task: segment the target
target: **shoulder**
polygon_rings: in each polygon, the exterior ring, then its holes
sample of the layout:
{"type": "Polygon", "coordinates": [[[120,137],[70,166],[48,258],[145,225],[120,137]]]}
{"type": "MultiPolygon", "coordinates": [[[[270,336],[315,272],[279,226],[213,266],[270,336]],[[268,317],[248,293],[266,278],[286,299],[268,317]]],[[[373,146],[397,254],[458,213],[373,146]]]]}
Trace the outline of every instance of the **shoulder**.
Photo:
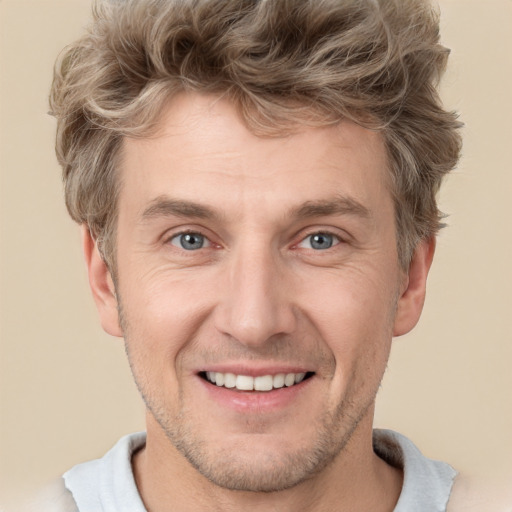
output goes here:
{"type": "Polygon", "coordinates": [[[145,443],[145,433],[141,432],[122,437],[102,458],[78,464],[65,473],[62,477],[55,480],[18,505],[15,512],[69,512],[111,510],[127,510],[131,512],[145,512],[144,508],[136,487],[131,466],[131,455],[145,443]]]}
{"type": "Polygon", "coordinates": [[[507,478],[492,480],[465,474],[460,474],[456,479],[453,488],[452,494],[448,504],[447,512],[512,512],[512,474],[507,478]]]}
{"type": "Polygon", "coordinates": [[[79,510],[112,510],[137,512],[145,510],[136,485],[131,463],[132,455],[145,444],[145,432],[140,432],[125,436],[118,441],[102,458],[93,460],[76,465],[63,475],[65,486],[71,493],[79,510]]]}
{"type": "Polygon", "coordinates": [[[20,506],[20,512],[78,512],[77,506],[70,492],[65,486],[64,479],[60,477],[44,487],[28,500],[20,506]]]}

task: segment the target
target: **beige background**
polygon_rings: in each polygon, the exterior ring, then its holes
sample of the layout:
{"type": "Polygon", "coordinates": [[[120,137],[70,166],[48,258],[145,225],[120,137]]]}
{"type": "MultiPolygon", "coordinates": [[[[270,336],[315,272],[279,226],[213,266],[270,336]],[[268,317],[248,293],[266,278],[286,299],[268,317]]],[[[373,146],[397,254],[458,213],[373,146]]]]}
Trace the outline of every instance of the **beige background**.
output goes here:
{"type": "MultiPolygon", "coordinates": [[[[143,428],[143,409],[125,362],[122,342],[102,334],[88,290],[76,226],[68,219],[62,202],[59,170],[53,154],[54,121],[47,115],[47,98],[53,61],[61,48],[77,36],[89,15],[89,0],[0,0],[0,174],[1,226],[0,493],[5,499],[49,480],[79,461],[100,456],[123,434],[143,428]]],[[[389,369],[381,388],[376,425],[397,429],[414,439],[427,455],[449,461],[459,469],[496,478],[505,475],[512,477],[512,374],[510,367],[512,360],[512,149],[512,63],[512,0],[442,0],[444,42],[453,49],[451,67],[442,87],[447,106],[460,110],[466,124],[464,157],[457,171],[448,180],[441,196],[441,206],[450,216],[450,226],[440,237],[423,319],[413,334],[396,341],[389,369]]]]}

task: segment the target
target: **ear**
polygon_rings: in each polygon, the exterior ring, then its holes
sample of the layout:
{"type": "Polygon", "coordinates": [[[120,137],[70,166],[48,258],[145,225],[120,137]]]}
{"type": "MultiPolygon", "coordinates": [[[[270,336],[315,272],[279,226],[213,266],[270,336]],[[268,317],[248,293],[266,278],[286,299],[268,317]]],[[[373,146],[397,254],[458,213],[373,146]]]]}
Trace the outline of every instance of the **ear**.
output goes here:
{"type": "Polygon", "coordinates": [[[401,295],[398,302],[397,312],[395,318],[393,336],[399,336],[404,335],[413,329],[419,320],[423,308],[426,291],[426,283],[429,270],[431,266],[435,250],[435,237],[431,237],[430,239],[420,242],[415,250],[411,263],[407,272],[404,272],[404,278],[401,295]]]}
{"type": "Polygon", "coordinates": [[[117,299],[114,284],[109,270],[100,253],[96,242],[93,238],[87,225],[82,225],[82,246],[86,263],[91,291],[99,313],[102,326],[105,331],[112,336],[122,337],[123,335],[119,320],[118,307],[117,299]]]}

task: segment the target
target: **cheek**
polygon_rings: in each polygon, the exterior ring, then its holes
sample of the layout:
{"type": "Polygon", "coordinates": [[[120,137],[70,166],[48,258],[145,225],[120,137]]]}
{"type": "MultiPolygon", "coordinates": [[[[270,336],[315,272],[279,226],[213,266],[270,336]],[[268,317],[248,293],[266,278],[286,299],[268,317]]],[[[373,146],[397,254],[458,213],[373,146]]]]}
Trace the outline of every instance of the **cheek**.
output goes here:
{"type": "Polygon", "coordinates": [[[163,332],[167,338],[171,338],[175,335],[179,337],[181,331],[191,328],[208,312],[207,298],[204,276],[191,270],[176,271],[161,269],[147,270],[144,274],[131,279],[124,279],[120,284],[120,289],[123,300],[123,311],[126,317],[137,321],[138,326],[156,334],[163,332]]]}
{"type": "Polygon", "coordinates": [[[332,275],[322,282],[318,279],[314,293],[303,294],[304,312],[320,337],[326,344],[336,360],[336,372],[335,379],[339,380],[339,385],[346,386],[355,375],[360,375],[373,381],[380,379],[386,365],[391,345],[393,319],[396,306],[396,291],[393,285],[378,276],[372,280],[371,274],[355,270],[332,275]]]}
{"type": "Polygon", "coordinates": [[[139,384],[166,389],[175,389],[186,368],[181,363],[182,355],[191,351],[199,338],[205,338],[204,332],[209,328],[209,319],[214,302],[214,287],[208,286],[208,279],[200,272],[187,270],[177,273],[163,269],[149,270],[132,279],[126,268],[119,286],[119,293],[122,306],[122,325],[125,336],[132,369],[139,384]]]}
{"type": "Polygon", "coordinates": [[[385,279],[376,272],[367,272],[357,269],[344,269],[338,273],[332,272],[322,276],[319,272],[311,281],[315,286],[302,285],[302,289],[294,289],[294,294],[305,313],[327,340],[333,336],[340,339],[350,339],[355,336],[365,338],[378,333],[389,335],[391,331],[396,304],[397,288],[395,281],[385,279]]]}

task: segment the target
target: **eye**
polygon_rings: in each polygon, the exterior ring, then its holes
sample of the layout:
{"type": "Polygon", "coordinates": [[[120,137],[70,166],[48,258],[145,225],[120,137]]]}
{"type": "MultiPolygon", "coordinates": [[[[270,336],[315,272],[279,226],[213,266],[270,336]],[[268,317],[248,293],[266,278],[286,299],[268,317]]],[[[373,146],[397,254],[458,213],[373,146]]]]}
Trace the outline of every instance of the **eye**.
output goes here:
{"type": "Polygon", "coordinates": [[[298,244],[298,247],[309,249],[320,250],[326,250],[338,244],[341,240],[336,236],[332,234],[323,232],[318,232],[308,236],[298,244]]]}
{"type": "Polygon", "coordinates": [[[174,236],[170,239],[170,243],[174,246],[181,248],[187,251],[193,251],[204,248],[210,246],[210,241],[206,237],[199,233],[193,232],[188,232],[186,233],[181,233],[174,236]]]}

